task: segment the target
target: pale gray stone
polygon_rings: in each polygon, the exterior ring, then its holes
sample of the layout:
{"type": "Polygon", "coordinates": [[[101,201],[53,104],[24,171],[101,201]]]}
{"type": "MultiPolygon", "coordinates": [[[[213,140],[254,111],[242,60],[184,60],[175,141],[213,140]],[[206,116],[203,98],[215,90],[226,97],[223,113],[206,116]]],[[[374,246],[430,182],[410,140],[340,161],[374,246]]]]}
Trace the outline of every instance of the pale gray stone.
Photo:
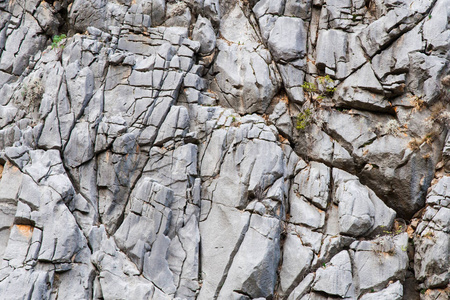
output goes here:
{"type": "Polygon", "coordinates": [[[347,251],[342,251],[333,257],[330,262],[323,267],[318,269],[316,273],[316,277],[312,286],[312,290],[324,292],[331,295],[339,296],[343,298],[355,296],[355,287],[353,286],[352,271],[352,266],[351,259],[347,251]]]}
{"type": "Polygon", "coordinates": [[[210,21],[206,18],[199,16],[193,30],[193,37],[192,35],[193,40],[199,42],[200,46],[199,53],[202,54],[210,54],[215,47],[216,43],[216,35],[210,21]]]}
{"type": "Polygon", "coordinates": [[[51,285],[53,281],[54,272],[49,271],[27,270],[23,268],[18,268],[10,273],[0,284],[0,291],[2,291],[2,297],[4,294],[4,299],[11,300],[18,299],[16,297],[34,299],[46,299],[50,298],[51,291],[51,285]]]}
{"type": "Polygon", "coordinates": [[[287,299],[290,300],[304,299],[302,298],[310,288],[311,284],[312,284],[314,279],[314,275],[311,273],[307,275],[300,283],[291,293],[288,297],[287,299]]]}
{"type": "Polygon", "coordinates": [[[383,96],[384,92],[382,86],[376,77],[369,63],[367,63],[344,81],[337,89],[334,97],[337,101],[337,103],[367,110],[383,111],[390,107],[390,103],[385,100],[383,96]]]}
{"type": "MultiPolygon", "coordinates": [[[[450,278],[448,271],[448,261],[449,253],[448,249],[449,243],[449,233],[438,230],[435,230],[431,229],[426,229],[414,238],[415,249],[416,249],[414,260],[415,260],[415,270],[416,278],[422,281],[425,281],[426,286],[431,288],[441,286],[447,284],[450,278]]],[[[440,223],[438,219],[443,219],[444,224],[448,224],[450,217],[450,210],[446,208],[441,208],[438,212],[433,212],[433,223],[440,223]]],[[[441,227],[442,229],[447,230],[441,227]]]]}
{"type": "Polygon", "coordinates": [[[225,38],[233,43],[229,44],[219,39],[217,45],[219,52],[213,66],[215,72],[219,73],[215,76],[216,80],[212,84],[211,89],[219,93],[219,103],[224,106],[234,108],[237,112],[242,113],[264,112],[267,108],[271,100],[278,90],[280,81],[278,73],[274,64],[271,60],[269,52],[264,47],[258,47],[258,40],[254,29],[245,17],[239,6],[236,6],[221,23],[220,32],[225,38]],[[243,29],[238,32],[232,30],[237,26],[243,29]]]}
{"type": "Polygon", "coordinates": [[[308,199],[311,203],[315,205],[321,209],[326,209],[330,197],[329,192],[331,176],[331,169],[324,164],[315,162],[311,162],[309,166],[301,171],[294,179],[293,187],[295,192],[303,196],[308,199]]]}
{"type": "MultiPolygon", "coordinates": [[[[211,299],[214,295],[218,286],[221,281],[230,259],[233,257],[236,250],[235,248],[240,246],[248,230],[250,219],[250,213],[244,212],[218,204],[213,203],[212,207],[205,221],[200,222],[201,246],[201,259],[202,263],[200,271],[202,274],[203,284],[198,297],[200,299],[211,299]]],[[[225,290],[225,292],[230,292],[230,290],[225,290]]],[[[264,251],[262,247],[258,248],[264,251]]]]}
{"type": "Polygon", "coordinates": [[[173,275],[169,268],[169,265],[166,258],[168,249],[169,248],[170,240],[167,236],[162,235],[158,235],[152,247],[151,253],[146,255],[144,258],[143,273],[144,277],[150,280],[163,291],[168,294],[172,294],[175,293],[176,287],[173,281],[173,275]]]}
{"type": "Polygon", "coordinates": [[[307,199],[302,196],[298,197],[295,192],[291,192],[290,199],[290,217],[291,215],[290,221],[296,224],[302,224],[316,228],[321,228],[324,226],[325,218],[325,213],[310,203],[307,199]]]}
{"type": "Polygon", "coordinates": [[[297,279],[298,277],[307,273],[308,269],[311,265],[313,258],[313,252],[310,248],[303,245],[302,240],[294,231],[287,235],[287,236],[283,246],[282,262],[280,273],[280,283],[281,291],[286,292],[297,279]]]}
{"type": "Polygon", "coordinates": [[[356,250],[354,257],[354,265],[358,273],[360,281],[360,287],[361,291],[367,291],[375,287],[385,284],[394,278],[403,278],[404,275],[408,266],[408,256],[405,250],[408,242],[408,237],[406,233],[403,233],[394,237],[382,237],[370,242],[366,241],[361,243],[356,250]]]}
{"type": "Polygon", "coordinates": [[[81,122],[76,124],[70,136],[70,138],[64,150],[64,157],[65,163],[71,167],[77,167],[93,158],[94,154],[94,144],[93,137],[91,133],[90,123],[86,122],[81,122]]]}
{"type": "Polygon", "coordinates": [[[423,288],[426,298],[442,298],[449,281],[448,262],[450,186],[446,138],[449,43],[448,0],[334,0],[230,1],[208,0],[164,1],[121,1],[90,0],[44,1],[0,2],[0,298],[13,299],[205,299],[330,299],[415,298],[423,288]],[[325,74],[332,78],[336,92],[306,91],[304,83],[318,83],[325,74]],[[306,130],[295,129],[297,115],[309,107],[313,112],[306,130]],[[53,36],[67,34],[57,46],[51,45],[53,36]],[[407,221],[408,228],[399,220],[393,225],[396,214],[407,221]]]}
{"type": "Polygon", "coordinates": [[[401,281],[395,281],[397,282],[391,284],[386,288],[378,292],[372,293],[368,293],[364,295],[359,299],[363,300],[375,300],[380,299],[399,300],[403,299],[403,285],[399,282],[401,281]]]}
{"type": "Polygon", "coordinates": [[[273,296],[279,259],[280,259],[280,250],[278,242],[280,235],[280,224],[277,219],[265,217],[253,214],[250,218],[249,227],[241,244],[233,260],[224,283],[219,292],[218,299],[230,299],[230,295],[233,290],[241,290],[252,298],[256,298],[260,297],[267,298],[273,296]],[[254,248],[255,241],[260,247],[254,248]]]}
{"type": "Polygon", "coordinates": [[[369,189],[361,184],[357,178],[344,171],[335,168],[333,171],[333,177],[335,192],[332,200],[339,205],[339,227],[341,233],[356,236],[382,231],[384,227],[389,229],[392,225],[396,214],[393,210],[389,208],[369,189]]]}
{"type": "Polygon", "coordinates": [[[53,213],[47,212],[47,220],[43,232],[41,247],[39,253],[38,260],[45,261],[50,261],[56,263],[70,263],[73,256],[77,253],[84,247],[86,247],[86,240],[83,235],[74,218],[66,206],[59,204],[60,205],[55,205],[53,213]]]}
{"type": "Polygon", "coordinates": [[[281,17],[276,21],[274,26],[270,33],[270,36],[268,42],[269,48],[276,61],[289,61],[304,57],[306,54],[306,26],[301,18],[281,17]]]}

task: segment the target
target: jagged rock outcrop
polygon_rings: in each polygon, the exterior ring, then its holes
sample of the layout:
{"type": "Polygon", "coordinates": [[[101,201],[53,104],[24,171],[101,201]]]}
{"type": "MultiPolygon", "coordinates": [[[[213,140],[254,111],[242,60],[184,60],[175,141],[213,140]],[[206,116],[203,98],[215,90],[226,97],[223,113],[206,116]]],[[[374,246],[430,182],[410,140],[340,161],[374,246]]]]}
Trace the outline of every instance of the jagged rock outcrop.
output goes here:
{"type": "Polygon", "coordinates": [[[68,0],[60,1],[0,1],[0,299],[287,299],[291,300],[326,299],[448,299],[450,295],[449,247],[450,239],[450,133],[450,53],[450,0],[278,0],[227,1],[215,0],[68,0]]]}

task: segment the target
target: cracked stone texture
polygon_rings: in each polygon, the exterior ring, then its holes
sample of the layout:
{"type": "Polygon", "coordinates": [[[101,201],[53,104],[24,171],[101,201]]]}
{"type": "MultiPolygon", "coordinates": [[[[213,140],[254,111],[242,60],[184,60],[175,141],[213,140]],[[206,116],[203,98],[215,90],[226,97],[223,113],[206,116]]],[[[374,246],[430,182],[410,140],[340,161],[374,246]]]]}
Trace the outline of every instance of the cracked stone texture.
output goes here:
{"type": "Polygon", "coordinates": [[[207,0],[119,0],[15,1],[0,1],[0,299],[112,299],[243,299],[362,299],[448,299],[450,295],[450,135],[447,130],[450,119],[450,0],[281,0],[277,1],[207,0]]]}

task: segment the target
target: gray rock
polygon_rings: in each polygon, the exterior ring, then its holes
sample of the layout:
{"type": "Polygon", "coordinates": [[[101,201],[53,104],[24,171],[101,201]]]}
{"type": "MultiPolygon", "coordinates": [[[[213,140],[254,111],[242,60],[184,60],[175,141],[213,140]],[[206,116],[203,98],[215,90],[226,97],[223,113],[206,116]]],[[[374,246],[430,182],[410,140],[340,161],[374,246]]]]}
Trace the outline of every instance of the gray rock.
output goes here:
{"type": "Polygon", "coordinates": [[[326,209],[330,197],[329,193],[331,176],[331,169],[324,164],[315,162],[311,162],[309,166],[302,170],[294,179],[294,185],[293,183],[294,192],[298,193],[308,199],[314,205],[321,209],[326,209]]]}
{"type": "Polygon", "coordinates": [[[275,2],[264,0],[260,0],[262,1],[258,1],[258,3],[252,9],[255,14],[257,18],[259,18],[266,14],[281,15],[283,14],[284,9],[285,5],[285,1],[275,2]]]}
{"type": "Polygon", "coordinates": [[[306,26],[301,18],[281,17],[276,21],[274,26],[270,33],[268,41],[269,48],[276,61],[289,61],[302,58],[306,55],[306,26]]]}
{"type": "Polygon", "coordinates": [[[0,298],[9,299],[217,299],[326,299],[417,298],[424,289],[423,299],[447,299],[444,288],[448,285],[449,198],[448,147],[444,147],[446,136],[449,58],[448,0],[412,0],[334,0],[230,1],[208,0],[164,1],[124,1],[84,0],[43,2],[32,0],[0,3],[0,271],[0,298]],[[308,108],[313,112],[304,130],[294,128],[298,114],[308,108]],[[333,79],[334,94],[318,84],[325,74],[333,79]],[[407,228],[394,221],[395,214],[409,221],[407,228]],[[49,37],[68,35],[55,46],[49,37]],[[308,91],[305,83],[316,83],[320,89],[308,91]]]}
{"type": "Polygon", "coordinates": [[[151,14],[152,26],[156,26],[161,25],[164,21],[165,17],[166,5],[166,1],[164,0],[156,0],[147,4],[147,5],[151,5],[151,14]]]}
{"type": "Polygon", "coordinates": [[[206,18],[199,16],[193,30],[193,35],[192,37],[194,41],[198,41],[200,44],[200,48],[199,53],[205,55],[210,53],[214,50],[216,43],[216,35],[210,21],[206,18]]]}
{"type": "Polygon", "coordinates": [[[16,211],[16,205],[1,202],[1,212],[0,235],[0,258],[3,259],[3,255],[7,247],[9,238],[11,233],[11,227],[13,224],[16,211]]]}
{"type": "Polygon", "coordinates": [[[301,275],[306,274],[308,269],[311,265],[314,256],[313,252],[310,248],[303,245],[302,240],[294,231],[287,235],[287,236],[283,246],[282,262],[280,273],[280,287],[282,292],[286,292],[291,286],[301,275]]]}
{"type": "Polygon", "coordinates": [[[170,223],[171,212],[168,207],[173,200],[173,192],[170,190],[152,181],[148,178],[144,178],[137,183],[132,195],[130,205],[127,209],[127,215],[125,219],[114,235],[117,245],[128,254],[130,258],[141,271],[143,267],[144,255],[156,240],[158,233],[167,234],[167,230],[170,223]]]}
{"type": "Polygon", "coordinates": [[[405,250],[407,246],[408,238],[406,233],[404,233],[394,237],[381,237],[371,242],[361,242],[358,246],[354,255],[354,265],[360,280],[360,287],[361,291],[368,291],[372,288],[376,288],[382,286],[394,278],[402,278],[406,272],[408,259],[408,256],[405,250]]]}
{"type": "Polygon", "coordinates": [[[70,136],[70,138],[64,150],[64,156],[65,162],[68,166],[73,167],[77,167],[93,158],[94,154],[94,143],[92,134],[92,130],[88,122],[81,122],[76,124],[70,136]]]}
{"type": "Polygon", "coordinates": [[[310,18],[311,14],[311,7],[312,1],[310,0],[305,1],[295,0],[287,0],[285,6],[284,15],[290,17],[298,17],[303,19],[304,20],[310,18]]]}
{"type": "Polygon", "coordinates": [[[434,56],[429,57],[420,53],[412,53],[410,56],[410,72],[413,76],[408,79],[406,84],[413,93],[422,96],[425,102],[431,103],[437,99],[440,95],[441,91],[435,82],[435,78],[440,78],[444,74],[446,58],[434,56]]]}
{"type": "Polygon", "coordinates": [[[2,128],[11,123],[14,119],[17,112],[17,110],[15,107],[9,106],[0,106],[0,128],[2,128]]]}
{"type": "Polygon", "coordinates": [[[334,98],[336,99],[338,104],[369,110],[382,111],[390,108],[390,103],[385,100],[383,96],[383,88],[371,68],[370,64],[366,64],[350,76],[342,83],[336,91],[334,98]]]}
{"type": "Polygon", "coordinates": [[[218,40],[218,47],[219,51],[213,67],[215,73],[218,73],[215,80],[211,86],[212,90],[218,93],[220,104],[225,106],[234,108],[237,112],[242,113],[264,112],[272,99],[278,91],[280,79],[274,64],[271,60],[269,52],[262,47],[258,47],[256,33],[247,20],[240,8],[236,6],[226,19],[221,22],[220,32],[231,44],[218,40]],[[239,35],[231,29],[238,25],[242,30],[239,35]]]}
{"type": "Polygon", "coordinates": [[[96,251],[92,256],[92,262],[98,269],[100,273],[99,282],[103,297],[107,298],[124,299],[131,297],[141,299],[156,297],[159,299],[171,299],[165,294],[159,290],[149,281],[140,276],[136,276],[140,273],[137,269],[135,265],[127,259],[126,255],[120,252],[116,249],[113,241],[105,237],[101,243],[100,250],[96,251]]]}
{"type": "Polygon", "coordinates": [[[391,284],[386,288],[378,292],[372,293],[368,293],[364,295],[359,299],[363,300],[367,300],[386,299],[399,300],[403,299],[403,286],[399,281],[395,281],[397,282],[391,284]]]}
{"type": "Polygon", "coordinates": [[[304,299],[302,298],[310,288],[311,285],[314,279],[314,275],[311,273],[307,275],[301,282],[292,292],[287,299],[290,300],[304,299]]]}
{"type": "Polygon", "coordinates": [[[28,225],[14,225],[11,229],[8,244],[3,255],[3,260],[8,262],[8,266],[12,268],[19,268],[24,266],[26,262],[27,255],[29,247],[31,243],[33,234],[33,227],[28,225]]]}
{"type": "MultiPolygon", "coordinates": [[[[208,147],[218,152],[206,156],[205,163],[217,158],[222,159],[219,172],[223,175],[214,179],[205,191],[216,201],[224,205],[244,208],[248,201],[248,196],[261,200],[264,198],[264,191],[273,184],[279,178],[283,176],[285,167],[283,153],[280,147],[271,141],[255,139],[259,135],[263,132],[264,126],[258,126],[250,124],[245,124],[248,126],[241,126],[235,136],[235,140],[237,151],[229,152],[222,158],[224,149],[220,149],[221,145],[208,147]],[[245,139],[241,144],[240,142],[246,134],[248,138],[255,138],[254,140],[245,139]],[[230,194],[229,190],[232,186],[236,194],[230,194]],[[250,153],[261,153],[253,158],[250,153]],[[256,136],[249,136],[254,133],[256,136]]],[[[210,167],[202,167],[202,169],[215,173],[217,169],[217,162],[212,162],[215,164],[210,167]]],[[[217,137],[219,141],[224,138],[221,134],[217,137]]]]}
{"type": "Polygon", "coordinates": [[[324,267],[317,270],[315,279],[312,286],[312,291],[318,291],[327,293],[327,294],[339,296],[343,298],[355,296],[355,288],[353,284],[352,273],[352,265],[350,257],[347,251],[342,251],[332,258],[330,262],[324,267]]]}
{"type": "Polygon", "coordinates": [[[57,113],[56,108],[53,108],[51,112],[48,115],[45,121],[43,129],[38,141],[38,146],[47,149],[60,149],[62,145],[60,131],[56,124],[58,124],[57,113]]]}
{"type": "Polygon", "coordinates": [[[166,20],[164,24],[165,26],[172,27],[176,26],[179,27],[187,27],[191,24],[192,16],[191,11],[184,2],[179,2],[177,3],[167,3],[166,14],[167,19],[166,20]]]}
{"type": "Polygon", "coordinates": [[[166,257],[170,242],[169,238],[163,235],[158,235],[152,247],[152,250],[150,254],[146,254],[144,258],[143,273],[144,277],[150,280],[164,292],[168,294],[172,294],[176,292],[176,287],[173,281],[173,275],[169,268],[169,266],[166,257]]]}
{"type": "Polygon", "coordinates": [[[324,70],[327,75],[341,79],[346,77],[365,63],[366,61],[364,54],[357,39],[357,34],[349,34],[343,31],[336,29],[331,29],[329,30],[320,30],[316,47],[317,48],[316,59],[316,65],[319,70],[324,70]]]}
{"type": "Polygon", "coordinates": [[[321,228],[324,226],[325,218],[325,213],[313,205],[305,198],[303,196],[297,197],[295,192],[291,192],[290,201],[290,217],[291,215],[290,221],[296,224],[302,224],[316,228],[321,228]]]}
{"type": "Polygon", "coordinates": [[[333,171],[334,191],[333,201],[339,204],[339,223],[340,233],[354,236],[358,236],[375,232],[380,232],[385,228],[389,228],[392,226],[396,213],[385,205],[371,190],[359,183],[357,178],[345,172],[335,168],[333,171]]]}
{"type": "MultiPolygon", "coordinates": [[[[431,213],[432,217],[429,224],[427,224],[429,227],[418,234],[414,239],[414,243],[416,251],[414,257],[416,278],[421,281],[425,282],[426,287],[432,288],[442,286],[448,284],[450,277],[448,271],[448,260],[449,254],[448,250],[449,240],[449,234],[445,228],[449,222],[450,210],[443,207],[436,211],[430,208],[426,210],[424,218],[431,213]]],[[[424,228],[425,223],[422,223],[420,228],[424,228]]]]}
{"type": "MultiPolygon", "coordinates": [[[[249,227],[250,215],[248,212],[244,212],[218,204],[213,203],[206,219],[200,222],[201,246],[201,259],[202,263],[200,271],[203,279],[203,283],[198,296],[199,299],[210,299],[214,296],[219,285],[224,275],[229,268],[229,261],[232,260],[236,252],[239,248],[249,227]]],[[[224,292],[230,292],[230,290],[224,290],[224,292]]],[[[243,284],[242,281],[237,283],[243,284]]]]}
{"type": "Polygon", "coordinates": [[[21,186],[23,175],[17,167],[8,162],[3,168],[2,173],[2,177],[0,183],[0,187],[2,191],[2,194],[0,198],[1,203],[8,204],[8,203],[13,204],[17,204],[17,197],[19,193],[21,186]]]}
{"type": "Polygon", "coordinates": [[[228,271],[228,275],[223,284],[218,295],[218,299],[230,299],[231,292],[235,290],[241,290],[252,298],[256,298],[260,297],[265,298],[272,297],[274,292],[278,262],[280,258],[280,250],[278,242],[280,235],[280,224],[277,219],[265,217],[253,214],[250,218],[249,227],[242,242],[239,246],[238,250],[232,260],[232,263],[228,271]],[[260,247],[254,248],[255,240],[260,247]],[[247,255],[251,250],[252,256],[247,255]]]}
{"type": "Polygon", "coordinates": [[[417,26],[403,35],[388,48],[379,54],[374,56],[372,60],[372,65],[377,77],[384,81],[389,74],[406,72],[409,68],[410,59],[409,58],[409,53],[423,50],[424,46],[420,36],[420,30],[419,26],[417,26]]]}
{"type": "Polygon", "coordinates": [[[182,298],[195,298],[196,292],[199,288],[198,276],[200,267],[200,234],[198,221],[196,216],[194,214],[186,224],[186,225],[179,230],[179,236],[181,243],[186,255],[182,262],[183,264],[180,276],[180,282],[175,296],[182,298]]]}
{"type": "Polygon", "coordinates": [[[38,260],[43,261],[50,261],[56,263],[70,263],[73,256],[86,246],[86,240],[83,235],[74,218],[66,206],[60,204],[55,206],[52,213],[49,212],[45,213],[47,218],[46,226],[44,227],[41,246],[39,251],[38,260]]]}
{"type": "Polygon", "coordinates": [[[361,31],[360,35],[361,43],[364,49],[369,56],[373,56],[377,51],[395,39],[401,34],[411,29],[423,18],[427,11],[431,6],[431,1],[419,1],[421,2],[413,3],[410,5],[405,2],[398,2],[399,5],[393,9],[388,11],[385,15],[372,23],[367,27],[361,31]]]}
{"type": "Polygon", "coordinates": [[[67,76],[67,86],[69,94],[72,104],[72,110],[75,116],[80,116],[83,112],[84,109],[93,95],[94,85],[94,78],[93,73],[91,69],[87,67],[80,69],[76,62],[68,66],[68,68],[71,68],[71,74],[67,76]]]}
{"type": "Polygon", "coordinates": [[[6,299],[10,300],[17,299],[17,297],[35,299],[46,299],[50,298],[51,288],[54,278],[54,273],[51,271],[44,271],[26,270],[22,267],[11,272],[11,274],[0,283],[0,290],[6,299]]]}

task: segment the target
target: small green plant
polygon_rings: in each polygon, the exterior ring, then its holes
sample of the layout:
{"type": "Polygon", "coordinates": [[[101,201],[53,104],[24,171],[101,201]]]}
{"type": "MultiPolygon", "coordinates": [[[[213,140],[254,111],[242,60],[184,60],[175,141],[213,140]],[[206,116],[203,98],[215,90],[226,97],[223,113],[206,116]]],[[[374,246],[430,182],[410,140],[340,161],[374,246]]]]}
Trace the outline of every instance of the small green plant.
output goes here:
{"type": "Polygon", "coordinates": [[[336,89],[335,87],[326,87],[325,89],[326,93],[332,94],[333,93],[337,90],[336,89]]]}
{"type": "Polygon", "coordinates": [[[305,81],[301,86],[305,92],[312,93],[317,92],[317,87],[313,82],[309,82],[305,81]]]}
{"type": "Polygon", "coordinates": [[[421,289],[420,293],[423,295],[425,294],[426,290],[427,289],[421,289]]]}
{"type": "Polygon", "coordinates": [[[303,130],[310,124],[311,120],[312,111],[308,108],[299,113],[297,117],[296,128],[299,130],[303,130]]]}
{"type": "Polygon", "coordinates": [[[325,89],[325,93],[328,94],[333,94],[336,90],[335,86],[334,85],[335,83],[333,79],[328,75],[324,76],[320,76],[319,75],[318,80],[323,88],[325,89]]]}
{"type": "Polygon", "coordinates": [[[335,91],[336,91],[335,84],[334,80],[328,75],[324,76],[318,76],[316,79],[317,84],[313,82],[311,82],[305,81],[301,86],[305,92],[309,94],[310,99],[322,100],[323,99],[327,96],[332,96],[335,91]]]}
{"type": "Polygon", "coordinates": [[[328,75],[324,76],[320,76],[317,78],[319,82],[323,85],[327,83],[334,84],[334,80],[328,75]]]}
{"type": "Polygon", "coordinates": [[[68,37],[64,34],[60,34],[62,35],[57,35],[53,36],[53,40],[51,45],[51,49],[58,48],[64,48],[64,45],[61,44],[62,40],[68,37]]]}

